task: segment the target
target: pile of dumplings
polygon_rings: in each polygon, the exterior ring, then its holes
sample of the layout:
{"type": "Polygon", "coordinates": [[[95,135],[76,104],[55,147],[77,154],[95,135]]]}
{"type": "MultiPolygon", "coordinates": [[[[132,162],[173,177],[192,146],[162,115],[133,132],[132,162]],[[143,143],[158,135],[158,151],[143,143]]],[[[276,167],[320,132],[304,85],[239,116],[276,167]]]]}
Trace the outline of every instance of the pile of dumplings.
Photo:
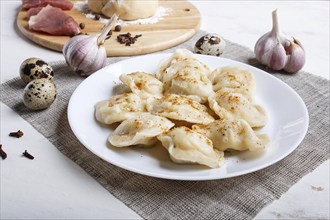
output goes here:
{"type": "Polygon", "coordinates": [[[159,141],[168,150],[170,158],[176,163],[192,163],[204,165],[211,168],[218,168],[224,163],[224,151],[230,150],[243,151],[248,150],[252,151],[265,148],[270,142],[268,135],[256,133],[254,129],[265,126],[267,122],[267,113],[263,107],[255,103],[256,84],[253,73],[241,68],[230,66],[220,67],[213,70],[196,58],[193,53],[185,49],[178,49],[171,57],[161,62],[155,75],[143,72],[137,72],[121,75],[120,80],[129,88],[131,92],[116,95],[107,100],[96,103],[95,108],[95,116],[97,121],[104,124],[120,123],[116,129],[109,136],[108,140],[113,146],[120,147],[137,146],[135,145],[152,146],[159,141]]]}

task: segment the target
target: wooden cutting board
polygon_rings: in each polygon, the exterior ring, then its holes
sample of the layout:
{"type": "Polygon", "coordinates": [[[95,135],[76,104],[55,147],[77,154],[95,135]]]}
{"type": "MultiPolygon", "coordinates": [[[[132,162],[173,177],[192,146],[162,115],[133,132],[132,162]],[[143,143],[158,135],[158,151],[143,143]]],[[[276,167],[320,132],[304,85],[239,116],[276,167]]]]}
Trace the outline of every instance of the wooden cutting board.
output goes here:
{"type": "MultiPolygon", "coordinates": [[[[175,1],[169,0],[159,0],[159,6],[169,9],[168,15],[163,16],[157,23],[151,24],[131,24],[123,26],[120,32],[114,32],[111,38],[106,41],[105,45],[108,56],[125,56],[145,54],[167,49],[177,45],[189,39],[200,29],[201,17],[198,9],[189,2],[184,0],[179,0],[175,1]],[[126,33],[129,32],[133,35],[142,34],[142,36],[135,43],[130,46],[126,46],[117,42],[117,35],[126,33]]],[[[28,27],[28,22],[25,18],[27,11],[19,11],[17,18],[17,24],[20,31],[28,38],[39,45],[57,51],[62,51],[63,45],[70,38],[66,36],[56,36],[30,31],[28,27]]],[[[78,24],[85,23],[85,27],[81,33],[94,34],[100,33],[104,25],[102,22],[88,18],[80,11],[73,9],[65,12],[72,16],[78,24]]]]}

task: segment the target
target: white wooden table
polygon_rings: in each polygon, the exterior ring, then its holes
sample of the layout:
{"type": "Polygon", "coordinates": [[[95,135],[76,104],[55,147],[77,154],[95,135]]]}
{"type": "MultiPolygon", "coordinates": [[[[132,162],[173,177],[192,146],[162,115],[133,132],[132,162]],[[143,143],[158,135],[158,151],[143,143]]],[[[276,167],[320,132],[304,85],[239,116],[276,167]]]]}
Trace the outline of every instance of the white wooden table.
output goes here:
{"type": "MultiPolygon", "coordinates": [[[[1,143],[5,146],[10,146],[5,149],[9,155],[5,161],[0,161],[1,181],[0,219],[7,219],[139,219],[139,216],[114,197],[79,167],[61,153],[30,125],[5,105],[1,103],[1,143]],[[38,159],[32,161],[19,159],[19,155],[29,146],[33,146],[34,153],[38,159]],[[9,137],[7,133],[20,129],[25,132],[24,141],[9,137]],[[51,155],[51,157],[42,157],[37,155],[51,155]]],[[[253,49],[255,43],[260,36],[271,29],[271,11],[277,8],[279,12],[280,27],[285,32],[298,38],[303,44],[306,50],[307,61],[303,70],[329,79],[329,1],[282,1],[278,2],[266,1],[192,1],[198,8],[202,15],[202,29],[212,33],[218,33],[225,38],[253,49]]],[[[313,172],[307,175],[278,200],[261,210],[255,219],[329,219],[329,161],[326,161],[313,172]]],[[[19,75],[19,67],[22,61],[30,57],[39,57],[48,62],[59,60],[64,60],[62,54],[41,47],[31,42],[19,33],[15,24],[15,19],[21,3],[16,0],[1,0],[1,79],[2,83],[19,75]]]]}

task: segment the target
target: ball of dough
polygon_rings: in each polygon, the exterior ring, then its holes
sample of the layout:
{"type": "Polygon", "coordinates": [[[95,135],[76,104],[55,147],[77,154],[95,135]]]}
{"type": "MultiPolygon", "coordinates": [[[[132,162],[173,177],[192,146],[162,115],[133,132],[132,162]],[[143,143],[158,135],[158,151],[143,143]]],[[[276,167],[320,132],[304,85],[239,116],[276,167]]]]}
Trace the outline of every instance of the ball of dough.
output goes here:
{"type": "Polygon", "coordinates": [[[108,1],[112,1],[110,0],[88,0],[88,9],[89,9],[94,12],[100,14],[102,13],[102,8],[106,5],[108,1]]]}
{"type": "Polygon", "coordinates": [[[106,4],[102,9],[102,14],[106,16],[107,17],[111,17],[115,12],[119,17],[120,19],[125,20],[133,20],[146,18],[150,17],[154,15],[158,7],[158,0],[109,0],[106,4]]]}

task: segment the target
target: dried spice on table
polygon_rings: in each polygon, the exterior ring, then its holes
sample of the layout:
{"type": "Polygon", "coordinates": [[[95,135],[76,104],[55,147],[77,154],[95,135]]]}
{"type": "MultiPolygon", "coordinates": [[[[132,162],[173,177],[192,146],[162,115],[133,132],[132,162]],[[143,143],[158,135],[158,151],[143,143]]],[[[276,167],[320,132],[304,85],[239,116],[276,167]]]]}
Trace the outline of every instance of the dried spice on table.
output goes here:
{"type": "Polygon", "coordinates": [[[5,151],[4,152],[2,148],[2,144],[0,144],[0,155],[3,160],[7,158],[7,153],[5,151]]]}
{"type": "Polygon", "coordinates": [[[34,155],[33,157],[29,152],[28,154],[27,150],[25,150],[22,155],[29,159],[33,160],[34,159],[34,155]]]}
{"type": "Polygon", "coordinates": [[[11,132],[10,131],[9,136],[19,138],[23,136],[25,134],[20,130],[16,131],[18,132],[11,132]]]}

